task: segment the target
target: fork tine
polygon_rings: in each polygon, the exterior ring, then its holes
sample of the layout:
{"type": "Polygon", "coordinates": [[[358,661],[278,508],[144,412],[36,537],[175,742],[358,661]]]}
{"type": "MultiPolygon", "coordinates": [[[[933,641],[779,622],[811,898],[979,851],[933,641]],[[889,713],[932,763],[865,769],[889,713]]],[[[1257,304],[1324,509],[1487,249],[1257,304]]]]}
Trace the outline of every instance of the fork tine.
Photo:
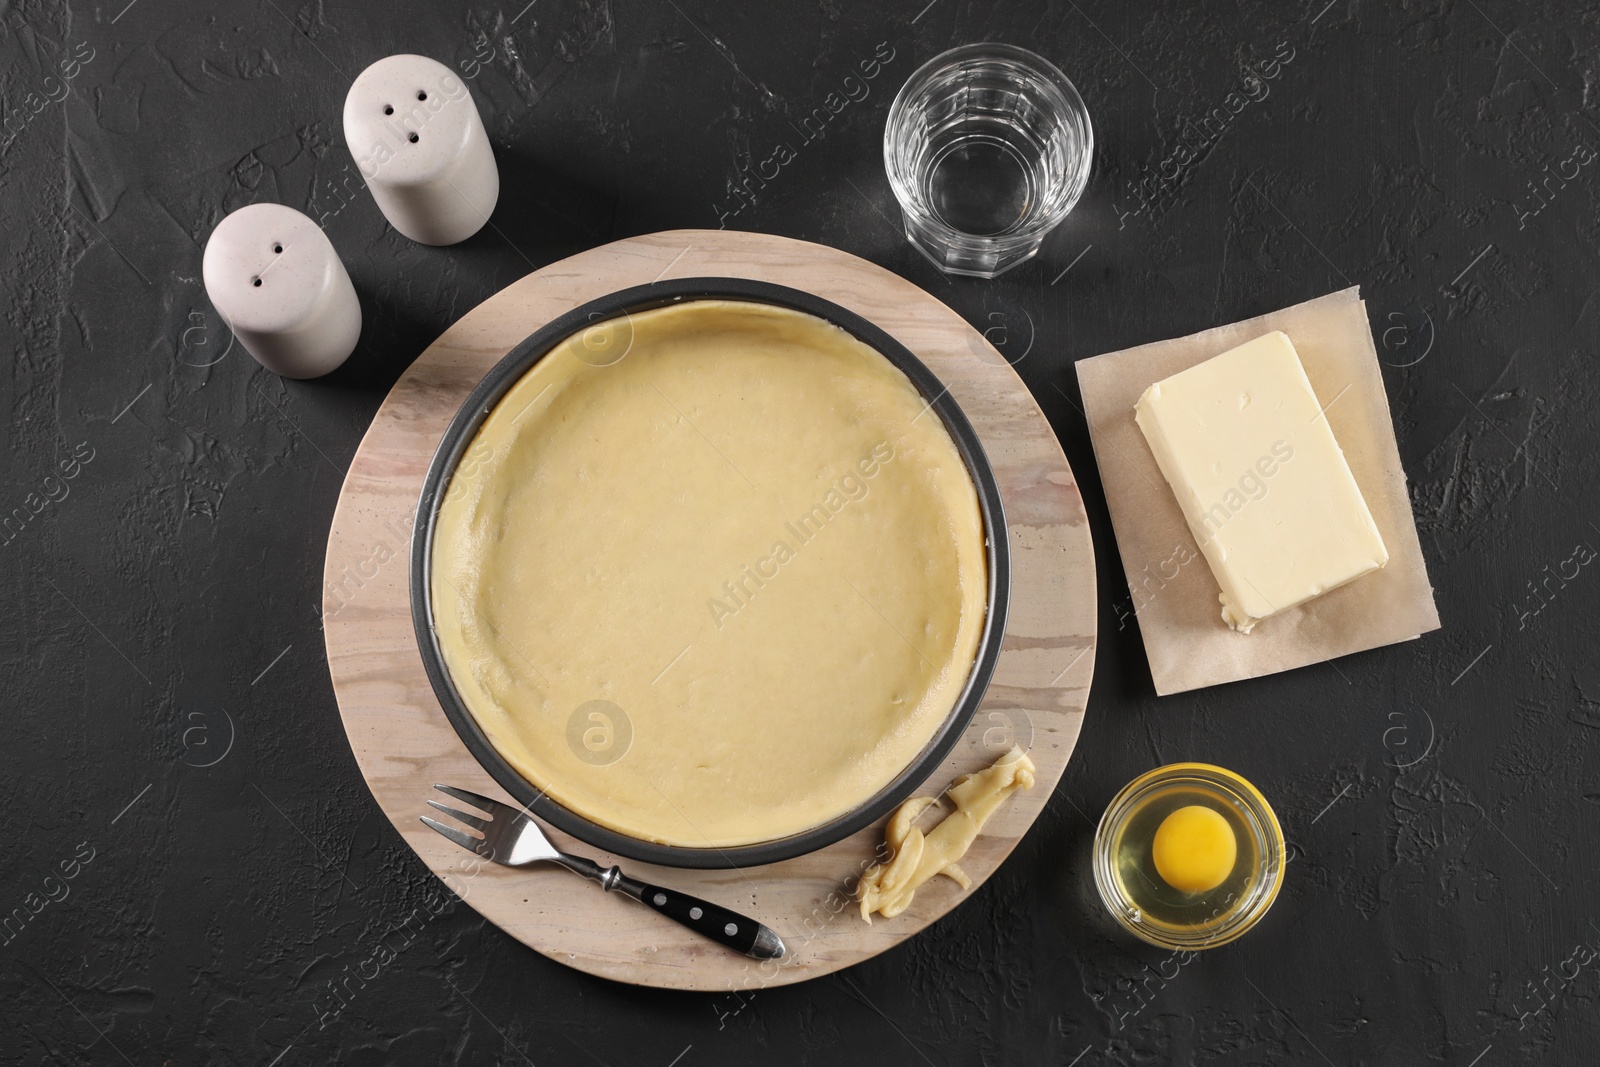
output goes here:
{"type": "Polygon", "coordinates": [[[487,836],[490,820],[466,813],[433,800],[428,800],[427,804],[431,807],[448,815],[466,825],[483,833],[487,836]]]}
{"type": "Polygon", "coordinates": [[[479,809],[491,817],[497,813],[499,809],[507,806],[490,798],[463,789],[435,783],[434,788],[456,799],[479,809]]]}
{"type": "Polygon", "coordinates": [[[444,837],[463,848],[476,854],[488,856],[492,856],[493,849],[488,846],[486,841],[473,837],[427,816],[421,816],[420,821],[444,837]]]}

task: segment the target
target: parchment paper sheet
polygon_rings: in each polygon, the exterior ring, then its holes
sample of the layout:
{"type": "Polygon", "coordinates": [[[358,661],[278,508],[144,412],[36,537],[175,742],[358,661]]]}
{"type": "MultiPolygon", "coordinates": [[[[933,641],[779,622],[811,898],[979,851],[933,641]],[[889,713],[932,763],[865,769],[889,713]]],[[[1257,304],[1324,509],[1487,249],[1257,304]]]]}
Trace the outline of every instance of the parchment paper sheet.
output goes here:
{"type": "Polygon", "coordinates": [[[1382,378],[1363,301],[1354,287],[1292,307],[1188,336],[1098,356],[1076,364],[1085,411],[1132,600],[1118,605],[1118,615],[1135,609],[1157,694],[1164,695],[1278,672],[1413,638],[1440,625],[1416,532],[1382,378]],[[1134,418],[1134,403],[1149,385],[1275,329],[1289,335],[1389,551],[1387,567],[1263,621],[1248,635],[1236,633],[1221,619],[1218,586],[1134,418]]]}

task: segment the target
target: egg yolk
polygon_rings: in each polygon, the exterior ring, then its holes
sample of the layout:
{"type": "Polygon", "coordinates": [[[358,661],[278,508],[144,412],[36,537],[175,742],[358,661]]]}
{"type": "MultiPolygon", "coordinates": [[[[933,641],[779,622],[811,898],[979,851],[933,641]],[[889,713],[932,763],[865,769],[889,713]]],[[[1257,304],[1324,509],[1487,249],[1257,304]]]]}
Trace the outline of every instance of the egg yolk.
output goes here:
{"type": "Polygon", "coordinates": [[[1234,832],[1224,817],[1212,808],[1199,805],[1190,805],[1173,811],[1161,823],[1153,839],[1152,858],[1158,874],[1173,888],[1186,892],[1206,892],[1222,884],[1233,870],[1237,854],[1237,844],[1234,832]]]}

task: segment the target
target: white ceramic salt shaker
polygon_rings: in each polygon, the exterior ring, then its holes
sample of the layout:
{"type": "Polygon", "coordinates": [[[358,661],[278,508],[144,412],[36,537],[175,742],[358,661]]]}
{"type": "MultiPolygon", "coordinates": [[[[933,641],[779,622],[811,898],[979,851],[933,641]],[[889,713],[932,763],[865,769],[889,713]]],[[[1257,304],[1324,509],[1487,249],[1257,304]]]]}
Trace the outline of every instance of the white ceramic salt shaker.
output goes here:
{"type": "Polygon", "coordinates": [[[362,317],[356,293],[345,269],[328,238],[313,220],[295,209],[280,204],[262,203],[239,208],[221,221],[207,241],[203,257],[203,277],[207,294],[236,337],[260,364],[283,377],[301,379],[322,376],[339,367],[353,351],[361,331],[362,317]]]}
{"type": "Polygon", "coordinates": [[[343,124],[346,142],[375,201],[392,226],[404,236],[421,243],[438,246],[458,243],[476,232],[488,221],[498,199],[499,177],[491,145],[476,106],[464,83],[444,64],[424,56],[399,53],[374,62],[355,79],[344,103],[343,124]]]}

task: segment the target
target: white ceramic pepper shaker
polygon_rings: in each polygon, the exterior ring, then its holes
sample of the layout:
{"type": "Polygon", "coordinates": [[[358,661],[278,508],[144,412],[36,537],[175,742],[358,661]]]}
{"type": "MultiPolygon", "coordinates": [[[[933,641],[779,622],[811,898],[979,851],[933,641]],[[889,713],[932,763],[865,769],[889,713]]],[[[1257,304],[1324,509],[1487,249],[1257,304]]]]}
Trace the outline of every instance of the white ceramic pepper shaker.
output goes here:
{"type": "Polygon", "coordinates": [[[398,54],[374,62],[355,79],[344,103],[343,126],[347,144],[379,208],[397,231],[416,242],[437,246],[458,243],[478,231],[488,220],[498,199],[499,177],[491,145],[476,106],[464,83],[445,65],[422,55],[398,54]]]}
{"type": "Polygon", "coordinates": [[[288,206],[266,203],[241,207],[222,220],[207,241],[203,257],[203,277],[207,294],[236,337],[260,364],[283,377],[300,379],[318,377],[334,370],[348,358],[359,338],[363,321],[358,300],[347,272],[326,235],[308,216],[288,206]]]}

